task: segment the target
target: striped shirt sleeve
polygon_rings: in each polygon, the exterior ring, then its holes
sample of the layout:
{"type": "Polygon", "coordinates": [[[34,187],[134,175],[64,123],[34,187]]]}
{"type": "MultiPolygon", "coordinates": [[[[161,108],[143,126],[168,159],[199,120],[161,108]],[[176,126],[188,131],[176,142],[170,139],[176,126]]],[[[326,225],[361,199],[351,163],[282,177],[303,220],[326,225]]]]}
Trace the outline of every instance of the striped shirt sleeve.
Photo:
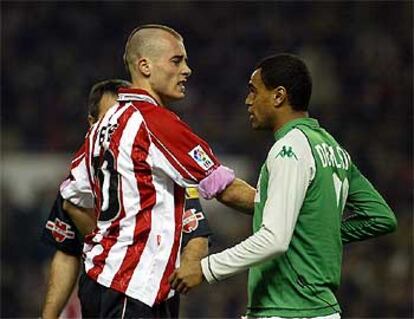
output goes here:
{"type": "Polygon", "coordinates": [[[220,162],[213,153],[208,143],[196,135],[189,126],[182,121],[172,112],[164,108],[158,107],[142,112],[146,123],[153,146],[153,154],[155,159],[153,164],[164,171],[182,187],[188,187],[196,185],[220,166],[220,162]]]}
{"type": "Polygon", "coordinates": [[[86,144],[84,143],[75,155],[71,163],[69,177],[61,183],[60,188],[60,193],[63,199],[70,201],[74,205],[85,208],[94,208],[94,199],[92,190],[90,182],[88,176],[87,167],[86,156],[85,156],[86,144]]]}

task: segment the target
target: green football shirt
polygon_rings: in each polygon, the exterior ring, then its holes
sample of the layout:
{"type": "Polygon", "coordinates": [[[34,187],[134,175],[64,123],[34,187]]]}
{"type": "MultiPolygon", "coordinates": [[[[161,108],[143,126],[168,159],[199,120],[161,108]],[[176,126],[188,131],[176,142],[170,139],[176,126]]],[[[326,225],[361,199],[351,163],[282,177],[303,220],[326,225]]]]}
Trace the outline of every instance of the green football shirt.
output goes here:
{"type": "MultiPolygon", "coordinates": [[[[248,291],[249,295],[248,315],[255,316],[306,317],[322,316],[341,311],[333,291],[339,286],[341,270],[343,236],[345,242],[350,239],[361,240],[375,234],[376,227],[361,229],[345,223],[342,230],[342,214],[346,204],[353,206],[365,201],[365,205],[353,208],[361,209],[366,208],[364,213],[372,215],[371,223],[376,215],[382,213],[387,217],[392,214],[385,202],[372,186],[358,171],[347,152],[336,142],[332,136],[319,126],[317,120],[306,118],[289,122],[275,134],[276,143],[269,153],[268,162],[278,158],[282,161],[303,161],[306,166],[311,162],[310,169],[314,170],[299,212],[288,250],[283,255],[251,268],[249,275],[248,291]],[[292,143],[291,140],[303,140],[304,135],[308,143],[292,143]],[[313,158],[298,158],[296,153],[302,153],[313,158]],[[302,148],[310,147],[311,153],[302,152],[302,148]]],[[[269,167],[264,164],[259,179],[259,199],[256,204],[252,231],[256,232],[261,226],[263,209],[269,196],[274,196],[269,190],[269,167]]],[[[278,165],[272,165],[271,169],[278,169],[278,165]]]]}
{"type": "Polygon", "coordinates": [[[340,282],[343,243],[370,238],[393,230],[396,225],[396,220],[391,210],[380,195],[362,175],[353,163],[348,153],[321,127],[315,119],[301,118],[289,122],[275,133],[275,141],[260,172],[257,188],[253,221],[253,235],[234,247],[212,255],[202,260],[202,268],[205,278],[210,282],[223,279],[249,268],[247,315],[251,317],[318,317],[340,312],[340,308],[334,294],[340,282]],[[346,206],[354,214],[348,219],[343,221],[342,214],[346,206]]]}

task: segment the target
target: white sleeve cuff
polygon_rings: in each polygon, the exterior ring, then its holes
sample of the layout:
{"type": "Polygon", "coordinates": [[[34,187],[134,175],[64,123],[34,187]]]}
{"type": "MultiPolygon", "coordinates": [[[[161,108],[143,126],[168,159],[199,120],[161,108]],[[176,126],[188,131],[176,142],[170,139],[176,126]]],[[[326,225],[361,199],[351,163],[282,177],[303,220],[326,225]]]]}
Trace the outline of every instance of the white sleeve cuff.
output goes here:
{"type": "Polygon", "coordinates": [[[201,266],[203,274],[207,282],[210,284],[218,281],[212,272],[210,262],[210,256],[207,256],[201,260],[201,266]]]}

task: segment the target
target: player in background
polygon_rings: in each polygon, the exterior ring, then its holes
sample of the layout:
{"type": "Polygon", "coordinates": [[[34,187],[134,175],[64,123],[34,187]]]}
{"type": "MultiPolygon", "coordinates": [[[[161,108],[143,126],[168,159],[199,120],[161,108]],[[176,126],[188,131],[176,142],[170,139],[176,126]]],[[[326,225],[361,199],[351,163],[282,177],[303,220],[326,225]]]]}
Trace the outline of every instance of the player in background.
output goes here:
{"type": "MultiPolygon", "coordinates": [[[[92,214],[77,210],[75,206],[70,211],[71,217],[63,208],[63,200],[59,192],[54,203],[42,234],[43,241],[54,246],[56,250],[51,262],[47,289],[42,311],[42,318],[58,318],[72,293],[74,287],[78,279],[81,265],[81,255],[84,236],[94,229],[96,222],[96,217],[93,212],[92,214]]],[[[130,86],[129,82],[121,80],[110,80],[96,83],[91,89],[88,99],[88,123],[91,125],[99,120],[112,105],[116,104],[116,93],[118,88],[124,86],[130,86]]]]}
{"type": "Polygon", "coordinates": [[[343,244],[372,238],[394,231],[397,225],[396,217],[383,198],[360,172],[345,149],[307,113],[312,89],[311,77],[305,63],[296,56],[288,54],[280,54],[264,59],[254,71],[249,82],[249,92],[245,102],[248,108],[249,118],[252,128],[272,131],[275,141],[261,169],[257,187],[253,220],[253,235],[240,243],[219,253],[210,255],[199,262],[184,265],[171,276],[172,287],[185,293],[203,280],[212,283],[249,269],[247,318],[303,318],[339,318],[341,310],[334,294],[340,283],[343,244]],[[351,214],[349,218],[341,218],[345,207],[351,214]]]}
{"type": "MultiPolygon", "coordinates": [[[[89,130],[85,141],[84,156],[71,166],[71,177],[61,185],[61,193],[66,202],[85,209],[95,206],[98,216],[97,228],[85,240],[84,251],[86,276],[78,289],[84,317],[164,317],[169,315],[165,310],[167,300],[175,294],[167,280],[179,264],[179,254],[185,188],[199,185],[200,193],[206,197],[219,197],[221,201],[244,210],[253,209],[254,189],[246,183],[235,178],[233,171],[221,165],[207,143],[192,132],[190,128],[165,107],[170,102],[184,98],[186,82],[191,74],[182,37],[173,29],[160,25],[146,25],[139,27],[132,32],[126,45],[124,58],[132,80],[132,88],[118,90],[119,106],[110,109],[101,120],[89,130]]],[[[183,264],[190,262],[183,258],[183,264]]]]}
{"type": "MultiPolygon", "coordinates": [[[[71,317],[80,317],[80,310],[75,300],[68,301],[76,284],[81,266],[81,255],[84,236],[93,231],[96,226],[96,217],[94,213],[89,215],[73,206],[66,212],[63,208],[63,198],[58,194],[49,216],[42,235],[42,239],[55,247],[56,251],[51,262],[48,285],[42,312],[42,318],[47,319],[58,318],[67,303],[72,314],[66,313],[71,317]]],[[[189,187],[186,192],[185,210],[183,218],[183,228],[182,247],[187,250],[183,258],[200,258],[208,254],[208,237],[211,233],[200,203],[197,190],[189,187]]],[[[116,104],[117,90],[121,87],[129,87],[130,83],[123,80],[112,79],[97,83],[91,89],[88,100],[88,121],[91,126],[102,118],[108,109],[116,104]]],[[[169,302],[169,310],[173,317],[177,317],[179,309],[179,294],[169,302]]]]}

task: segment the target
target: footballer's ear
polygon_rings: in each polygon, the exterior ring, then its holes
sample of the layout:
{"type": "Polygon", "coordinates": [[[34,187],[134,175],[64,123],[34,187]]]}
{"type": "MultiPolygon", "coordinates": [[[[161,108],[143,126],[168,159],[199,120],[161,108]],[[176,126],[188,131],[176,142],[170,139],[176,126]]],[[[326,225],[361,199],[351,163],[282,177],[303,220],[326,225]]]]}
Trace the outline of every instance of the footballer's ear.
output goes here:
{"type": "Polygon", "coordinates": [[[138,59],[136,63],[137,63],[137,68],[140,73],[146,77],[149,77],[151,73],[151,69],[150,62],[147,58],[142,58],[138,59]]]}
{"type": "Polygon", "coordinates": [[[277,108],[283,105],[283,104],[287,97],[287,92],[285,87],[283,86],[277,86],[273,91],[273,102],[275,107],[277,108]]]}

